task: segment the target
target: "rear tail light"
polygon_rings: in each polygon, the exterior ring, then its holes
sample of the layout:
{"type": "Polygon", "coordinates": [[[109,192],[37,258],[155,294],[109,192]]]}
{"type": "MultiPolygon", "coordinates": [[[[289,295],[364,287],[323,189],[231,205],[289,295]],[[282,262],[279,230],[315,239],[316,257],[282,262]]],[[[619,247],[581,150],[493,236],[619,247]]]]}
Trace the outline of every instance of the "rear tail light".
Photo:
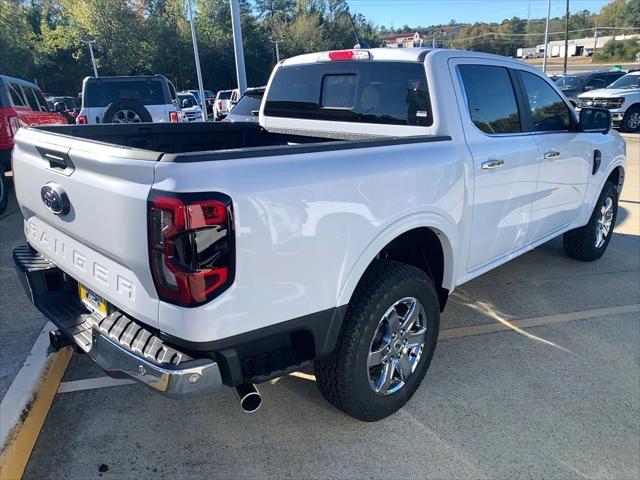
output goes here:
{"type": "Polygon", "coordinates": [[[20,122],[17,116],[10,116],[12,117],[8,117],[8,123],[11,136],[11,138],[15,136],[20,127],[20,122]]]}
{"type": "Polygon", "coordinates": [[[78,115],[76,118],[76,123],[79,124],[88,124],[88,120],[87,115],[78,115]]]}
{"type": "Polygon", "coordinates": [[[335,51],[323,52],[318,55],[317,61],[365,61],[370,60],[370,53],[366,50],[339,50],[335,51]]]}
{"type": "Polygon", "coordinates": [[[173,123],[178,123],[179,121],[179,115],[177,111],[173,111],[169,112],[169,121],[173,123]]]}
{"type": "Polygon", "coordinates": [[[222,110],[222,101],[218,101],[217,104],[217,108],[218,110],[222,110]]]}
{"type": "Polygon", "coordinates": [[[148,238],[151,270],[157,292],[161,300],[187,307],[198,306],[211,300],[227,289],[233,281],[235,268],[233,218],[231,199],[227,196],[219,193],[203,194],[177,194],[153,191],[149,197],[148,210],[148,238]]]}

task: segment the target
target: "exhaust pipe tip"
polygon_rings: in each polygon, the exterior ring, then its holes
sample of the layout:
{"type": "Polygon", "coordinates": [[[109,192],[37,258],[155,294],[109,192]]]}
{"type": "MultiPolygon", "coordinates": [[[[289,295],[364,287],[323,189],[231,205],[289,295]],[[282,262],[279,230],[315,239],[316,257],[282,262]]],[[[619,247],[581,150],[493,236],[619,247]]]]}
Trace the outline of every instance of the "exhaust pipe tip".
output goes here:
{"type": "Polygon", "coordinates": [[[262,403],[262,399],[261,395],[254,384],[244,384],[233,388],[239,400],[241,409],[244,413],[252,413],[257,411],[260,407],[262,403]]]}

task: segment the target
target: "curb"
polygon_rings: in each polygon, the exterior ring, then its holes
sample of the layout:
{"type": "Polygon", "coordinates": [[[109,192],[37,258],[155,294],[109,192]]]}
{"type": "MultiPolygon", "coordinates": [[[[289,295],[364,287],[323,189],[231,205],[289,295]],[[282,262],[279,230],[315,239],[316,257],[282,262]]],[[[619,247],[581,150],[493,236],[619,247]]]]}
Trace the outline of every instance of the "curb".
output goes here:
{"type": "Polygon", "coordinates": [[[48,332],[57,328],[49,321],[40,333],[26,360],[0,403],[0,479],[7,480],[21,478],[41,429],[72,354],[72,349],[67,347],[57,352],[49,352],[48,332]]]}

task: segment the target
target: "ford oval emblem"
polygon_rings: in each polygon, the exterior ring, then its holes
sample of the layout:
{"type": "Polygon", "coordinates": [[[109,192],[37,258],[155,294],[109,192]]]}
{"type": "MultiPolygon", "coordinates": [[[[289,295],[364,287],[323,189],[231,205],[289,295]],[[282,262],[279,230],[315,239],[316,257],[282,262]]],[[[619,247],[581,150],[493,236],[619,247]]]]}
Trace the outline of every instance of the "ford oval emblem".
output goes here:
{"type": "Polygon", "coordinates": [[[70,204],[67,195],[60,185],[51,181],[41,188],[41,198],[46,207],[53,213],[56,215],[64,215],[68,213],[70,209],[70,204]]]}

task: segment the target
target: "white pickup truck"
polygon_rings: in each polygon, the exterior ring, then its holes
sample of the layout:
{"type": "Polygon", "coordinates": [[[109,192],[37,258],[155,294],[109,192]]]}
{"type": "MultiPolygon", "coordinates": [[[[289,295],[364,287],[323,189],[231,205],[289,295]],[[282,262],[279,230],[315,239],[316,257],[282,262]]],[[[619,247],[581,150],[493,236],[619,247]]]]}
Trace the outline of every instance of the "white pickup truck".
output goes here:
{"type": "Polygon", "coordinates": [[[583,107],[579,118],[552,82],[521,61],[476,52],[420,49],[373,49],[323,52],[282,60],[272,73],[259,114],[260,123],[139,124],[21,128],[13,154],[15,187],[28,243],[13,252],[17,269],[33,302],[60,329],[50,334],[54,348],[70,344],[90,355],[109,375],[132,378],[170,396],[184,396],[216,392],[226,385],[237,388],[244,410],[255,410],[261,402],[254,385],[314,363],[317,384],[328,401],[352,417],[371,422],[399,410],[417,390],[431,362],[438,337],[439,315],[453,289],[563,233],[567,255],[589,262],[602,256],[611,238],[625,171],[625,142],[612,130],[609,111],[583,107]]]}

